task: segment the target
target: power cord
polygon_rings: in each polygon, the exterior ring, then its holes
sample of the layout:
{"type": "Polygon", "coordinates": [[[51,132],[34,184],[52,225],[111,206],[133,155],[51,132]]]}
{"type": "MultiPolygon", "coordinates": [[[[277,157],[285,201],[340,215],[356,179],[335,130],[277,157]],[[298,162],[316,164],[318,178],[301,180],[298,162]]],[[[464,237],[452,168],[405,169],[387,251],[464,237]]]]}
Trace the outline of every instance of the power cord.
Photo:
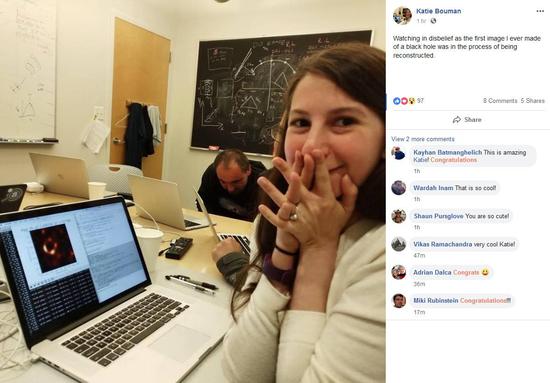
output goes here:
{"type": "MultiPolygon", "coordinates": [[[[0,290],[0,296],[5,296],[10,299],[1,303],[0,307],[9,307],[8,310],[0,311],[0,371],[8,370],[17,367],[21,367],[25,369],[29,367],[32,360],[31,354],[23,342],[23,336],[21,332],[13,304],[11,301],[11,295],[8,291],[0,290]]],[[[6,283],[0,280],[0,283],[6,283]]]]}
{"type": "Polygon", "coordinates": [[[152,220],[155,225],[155,228],[160,231],[161,231],[159,226],[156,221],[150,213],[139,204],[135,201],[133,201],[136,206],[144,212],[145,212],[148,217],[152,220]]]}

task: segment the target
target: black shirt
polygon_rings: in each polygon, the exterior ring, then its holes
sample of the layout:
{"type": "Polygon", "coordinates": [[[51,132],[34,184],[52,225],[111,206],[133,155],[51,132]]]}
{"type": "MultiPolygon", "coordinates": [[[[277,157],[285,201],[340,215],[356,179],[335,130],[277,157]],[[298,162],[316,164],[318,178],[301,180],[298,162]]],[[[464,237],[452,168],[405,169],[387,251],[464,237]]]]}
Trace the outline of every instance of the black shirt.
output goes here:
{"type": "MultiPolygon", "coordinates": [[[[234,195],[229,194],[221,185],[217,176],[215,167],[212,163],[203,174],[200,187],[198,192],[204,202],[209,213],[245,220],[252,221],[257,213],[258,198],[259,187],[257,184],[257,179],[266,169],[262,162],[250,160],[251,169],[251,173],[248,178],[247,184],[241,193],[234,195]]],[[[196,207],[200,210],[200,205],[196,207]]]]}

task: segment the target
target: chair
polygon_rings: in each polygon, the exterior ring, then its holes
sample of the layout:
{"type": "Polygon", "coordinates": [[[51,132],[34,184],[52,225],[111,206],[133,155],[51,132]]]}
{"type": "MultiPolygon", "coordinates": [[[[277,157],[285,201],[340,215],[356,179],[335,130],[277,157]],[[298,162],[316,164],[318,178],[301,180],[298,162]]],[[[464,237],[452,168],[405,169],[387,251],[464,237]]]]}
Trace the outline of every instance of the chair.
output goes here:
{"type": "Polygon", "coordinates": [[[106,190],[115,192],[131,199],[131,191],[128,179],[128,174],[143,175],[143,173],[141,169],[132,166],[119,164],[97,164],[99,165],[94,165],[89,168],[89,181],[104,182],[106,183],[106,190]]]}

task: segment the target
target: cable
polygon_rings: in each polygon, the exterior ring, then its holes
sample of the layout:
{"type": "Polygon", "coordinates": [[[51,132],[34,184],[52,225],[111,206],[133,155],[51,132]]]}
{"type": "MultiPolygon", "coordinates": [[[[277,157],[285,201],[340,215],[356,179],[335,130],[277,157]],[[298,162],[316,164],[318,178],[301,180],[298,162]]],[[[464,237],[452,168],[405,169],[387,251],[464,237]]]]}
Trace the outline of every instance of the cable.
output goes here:
{"type": "Polygon", "coordinates": [[[144,212],[146,213],[148,217],[152,220],[155,225],[156,229],[159,231],[161,231],[159,226],[158,225],[156,221],[150,213],[139,204],[135,201],[133,201],[136,206],[144,212]]]}
{"type": "MultiPolygon", "coordinates": [[[[13,329],[5,335],[0,338],[0,342],[2,342],[7,339],[11,337],[17,333],[19,331],[17,327],[16,327],[13,329]]],[[[7,324],[9,323],[5,323],[3,324],[7,324]]]]}
{"type": "Polygon", "coordinates": [[[22,361],[24,362],[19,362],[13,359],[16,353],[21,350],[22,342],[22,338],[21,334],[18,330],[17,333],[19,333],[19,338],[17,344],[13,349],[9,350],[2,350],[2,352],[0,356],[5,359],[0,365],[0,370],[2,370],[12,368],[18,365],[23,366],[28,360],[22,361]],[[11,351],[11,354],[7,357],[3,356],[6,351],[11,351]],[[13,364],[7,367],[6,368],[6,364],[10,362],[13,364]]]}
{"type": "Polygon", "coordinates": [[[0,279],[0,303],[11,301],[11,295],[9,291],[9,287],[7,283],[7,281],[0,279]],[[5,290],[3,289],[5,286],[5,290]]]}
{"type": "MultiPolygon", "coordinates": [[[[9,291],[0,290],[0,296],[3,295],[11,299],[0,303],[0,307],[9,307],[9,310],[0,311],[0,339],[1,350],[0,351],[0,371],[4,371],[18,366],[23,367],[26,365],[30,366],[31,357],[30,356],[30,352],[23,343],[23,337],[16,314],[11,295],[9,291]],[[17,337],[16,345],[14,345],[11,339],[17,337]],[[6,348],[6,345],[14,346],[10,349],[6,348]],[[18,352],[23,353],[16,358],[15,357],[18,352]]],[[[1,282],[9,289],[9,287],[6,282],[2,280],[1,282]]]]}
{"type": "Polygon", "coordinates": [[[0,356],[0,371],[4,371],[18,366],[23,367],[26,365],[30,366],[30,354],[23,342],[23,337],[18,325],[13,304],[10,304],[10,309],[0,313],[4,314],[0,319],[0,328],[6,329],[12,327],[0,335],[0,343],[1,347],[0,356]],[[11,338],[15,338],[17,335],[17,340],[10,340],[11,338]],[[16,358],[18,352],[22,353],[16,358]],[[7,346],[12,346],[12,348],[7,348],[7,346]]]}

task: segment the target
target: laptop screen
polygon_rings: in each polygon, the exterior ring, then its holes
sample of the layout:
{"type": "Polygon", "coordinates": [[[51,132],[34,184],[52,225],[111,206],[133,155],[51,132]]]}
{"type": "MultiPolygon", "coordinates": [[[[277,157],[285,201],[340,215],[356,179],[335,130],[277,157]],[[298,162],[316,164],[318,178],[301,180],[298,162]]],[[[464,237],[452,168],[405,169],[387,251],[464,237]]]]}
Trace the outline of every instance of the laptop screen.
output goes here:
{"type": "Polygon", "coordinates": [[[220,240],[218,236],[218,234],[214,226],[214,224],[207,210],[203,200],[198,192],[194,186],[193,190],[200,207],[204,215],[213,235],[215,239],[219,241],[220,240]]]}
{"type": "Polygon", "coordinates": [[[47,335],[64,327],[124,295],[149,284],[150,280],[122,198],[111,198],[103,200],[92,201],[8,214],[0,217],[0,252],[24,334],[29,347],[44,339],[47,335]]]}

